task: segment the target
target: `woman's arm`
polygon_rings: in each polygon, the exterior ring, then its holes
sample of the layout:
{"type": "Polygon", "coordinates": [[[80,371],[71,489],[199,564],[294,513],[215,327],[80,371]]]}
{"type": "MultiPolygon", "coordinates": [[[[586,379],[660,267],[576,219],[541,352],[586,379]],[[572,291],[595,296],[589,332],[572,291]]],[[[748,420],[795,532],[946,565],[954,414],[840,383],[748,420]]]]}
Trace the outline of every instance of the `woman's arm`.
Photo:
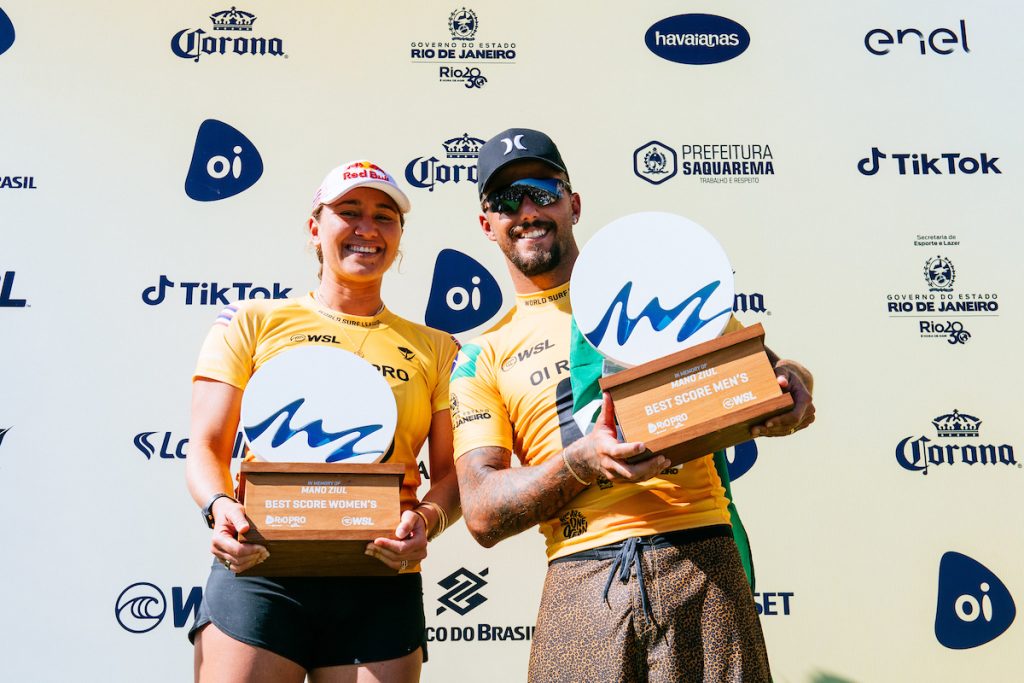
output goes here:
{"type": "MultiPolygon", "coordinates": [[[[186,477],[189,490],[197,505],[203,508],[216,493],[233,494],[230,464],[239,417],[242,393],[238,388],[222,382],[200,378],[194,382],[191,411],[190,446],[186,462],[186,477]]],[[[270,556],[263,546],[239,542],[236,536],[249,530],[243,506],[230,498],[219,498],[212,507],[214,526],[211,543],[211,553],[233,571],[245,571],[270,556]]]]}

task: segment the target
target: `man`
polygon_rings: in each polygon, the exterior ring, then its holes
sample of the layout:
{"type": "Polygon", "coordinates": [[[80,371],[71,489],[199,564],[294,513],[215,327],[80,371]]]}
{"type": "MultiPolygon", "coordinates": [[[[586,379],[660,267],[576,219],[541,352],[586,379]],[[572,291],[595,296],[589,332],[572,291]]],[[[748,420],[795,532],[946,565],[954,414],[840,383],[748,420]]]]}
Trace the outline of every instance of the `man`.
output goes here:
{"type": "MultiPolygon", "coordinates": [[[[517,293],[516,306],[495,328],[463,348],[451,380],[456,463],[466,524],[477,541],[487,547],[538,524],[546,538],[549,564],[530,659],[530,681],[770,681],[769,667],[754,604],[729,526],[728,501],[710,455],[673,469],[662,455],[628,462],[646,450],[643,443],[618,443],[611,401],[606,394],[594,428],[584,436],[573,419],[569,356],[571,325],[568,285],[579,251],[572,231],[581,211],[581,197],[572,191],[568,172],[556,145],[547,135],[530,129],[509,129],[484,144],[478,159],[478,187],[482,201],[480,224],[485,235],[502,249],[517,293]],[[512,452],[527,466],[510,468],[512,452]]],[[[796,364],[769,353],[783,389],[793,393],[794,409],[752,429],[752,436],[784,436],[807,426],[814,420],[810,373],[796,364]]]]}

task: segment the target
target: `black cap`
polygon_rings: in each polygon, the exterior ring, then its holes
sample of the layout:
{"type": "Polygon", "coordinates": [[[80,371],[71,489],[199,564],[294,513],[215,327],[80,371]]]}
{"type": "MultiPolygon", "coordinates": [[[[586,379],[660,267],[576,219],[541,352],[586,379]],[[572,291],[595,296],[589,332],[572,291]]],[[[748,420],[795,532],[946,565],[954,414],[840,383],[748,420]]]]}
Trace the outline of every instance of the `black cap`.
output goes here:
{"type": "Polygon", "coordinates": [[[501,169],[510,163],[521,160],[540,160],[569,175],[555,143],[545,134],[536,130],[521,128],[510,128],[489,139],[481,148],[478,157],[478,191],[481,197],[491,177],[501,169]]]}

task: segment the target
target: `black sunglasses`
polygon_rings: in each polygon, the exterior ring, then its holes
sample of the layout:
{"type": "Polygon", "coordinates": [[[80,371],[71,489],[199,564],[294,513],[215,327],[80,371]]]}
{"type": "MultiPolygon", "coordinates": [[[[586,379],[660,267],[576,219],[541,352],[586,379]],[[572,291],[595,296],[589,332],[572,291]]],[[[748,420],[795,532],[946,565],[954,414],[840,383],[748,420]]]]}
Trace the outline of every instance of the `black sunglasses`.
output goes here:
{"type": "Polygon", "coordinates": [[[507,186],[494,190],[485,197],[483,204],[486,211],[511,214],[515,213],[520,209],[524,195],[529,197],[532,202],[538,206],[548,206],[555,203],[563,196],[562,189],[569,190],[569,186],[563,180],[551,178],[525,178],[516,181],[507,186]]]}

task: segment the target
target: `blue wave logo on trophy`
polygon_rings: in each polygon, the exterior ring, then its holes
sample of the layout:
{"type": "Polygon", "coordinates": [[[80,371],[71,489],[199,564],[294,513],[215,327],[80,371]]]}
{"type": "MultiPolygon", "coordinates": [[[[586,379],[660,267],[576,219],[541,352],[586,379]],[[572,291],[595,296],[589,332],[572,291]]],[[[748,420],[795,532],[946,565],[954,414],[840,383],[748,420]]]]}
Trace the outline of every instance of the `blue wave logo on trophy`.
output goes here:
{"type": "Polygon", "coordinates": [[[640,322],[646,320],[655,332],[660,332],[666,329],[688,308],[694,306],[681,326],[676,336],[677,342],[684,342],[710,322],[723,315],[729,314],[732,309],[731,305],[705,319],[701,314],[703,307],[722,283],[716,280],[699,289],[673,308],[667,309],[663,308],[658,296],[649,301],[636,317],[630,317],[628,312],[633,281],[627,282],[613,299],[606,312],[596,327],[584,336],[596,347],[600,347],[617,308],[619,312],[615,329],[615,339],[619,345],[625,345],[640,322]]]}
{"type": "Polygon", "coordinates": [[[301,343],[265,361],[256,371],[243,392],[241,423],[250,454],[261,460],[273,462],[330,463],[373,463],[386,461],[391,455],[397,420],[397,408],[391,388],[378,369],[355,354],[338,348],[309,343],[301,343]]]}
{"type": "Polygon", "coordinates": [[[271,446],[276,449],[298,435],[305,434],[306,442],[311,448],[315,448],[341,441],[341,445],[325,457],[324,462],[332,462],[347,461],[353,458],[370,455],[384,455],[385,451],[378,449],[356,451],[356,447],[361,440],[383,428],[381,424],[368,425],[350,428],[337,432],[325,431],[322,419],[317,419],[297,429],[292,426],[292,421],[306,399],[299,398],[270,415],[267,419],[255,425],[245,427],[246,438],[251,442],[256,441],[274,424],[284,417],[271,439],[271,446]]]}
{"type": "Polygon", "coordinates": [[[734,304],[735,290],[732,267],[722,247],[712,235],[698,224],[681,216],[660,212],[642,212],[617,219],[598,232],[587,242],[574,267],[570,289],[574,317],[583,336],[604,357],[621,366],[632,367],[718,337],[730,319],[734,304]]]}

